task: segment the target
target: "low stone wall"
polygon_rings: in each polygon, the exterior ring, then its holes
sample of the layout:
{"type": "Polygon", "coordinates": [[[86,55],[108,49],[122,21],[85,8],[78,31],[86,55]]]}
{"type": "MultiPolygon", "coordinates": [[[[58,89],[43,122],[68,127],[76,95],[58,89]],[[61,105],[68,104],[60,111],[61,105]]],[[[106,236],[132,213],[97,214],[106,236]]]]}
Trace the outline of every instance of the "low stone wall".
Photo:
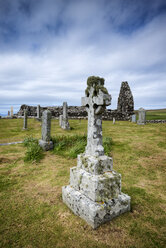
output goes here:
{"type": "Polygon", "coordinates": [[[166,120],[146,120],[146,123],[166,123],[166,120]]]}
{"type": "MultiPolygon", "coordinates": [[[[81,106],[68,106],[68,118],[71,119],[86,119],[87,117],[87,112],[85,107],[81,106]]],[[[118,110],[114,110],[106,109],[103,114],[103,119],[106,120],[111,120],[114,118],[117,120],[129,120],[133,112],[125,114],[123,114],[119,111],[118,110]]],[[[18,118],[19,117],[24,115],[24,110],[25,108],[28,112],[28,116],[35,117],[37,116],[37,106],[35,106],[21,105],[19,112],[17,114],[18,118]]],[[[58,118],[63,112],[62,106],[49,107],[49,106],[47,107],[40,107],[41,113],[45,110],[47,109],[50,110],[53,118],[58,118]]]]}

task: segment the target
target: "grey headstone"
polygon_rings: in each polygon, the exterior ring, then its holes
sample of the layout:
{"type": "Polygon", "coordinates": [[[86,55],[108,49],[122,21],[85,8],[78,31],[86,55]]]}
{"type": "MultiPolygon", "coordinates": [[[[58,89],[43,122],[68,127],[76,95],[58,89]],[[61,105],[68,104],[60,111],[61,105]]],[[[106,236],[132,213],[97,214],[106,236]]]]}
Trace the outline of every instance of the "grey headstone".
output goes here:
{"type": "Polygon", "coordinates": [[[11,106],[11,117],[13,117],[13,106],[11,106]]]}
{"type": "Polygon", "coordinates": [[[50,137],[51,131],[51,112],[49,110],[45,110],[43,113],[42,118],[42,138],[43,139],[39,140],[39,144],[43,149],[44,150],[49,150],[53,149],[53,142],[51,140],[51,135],[50,137]]]}
{"type": "Polygon", "coordinates": [[[24,119],[23,126],[23,130],[26,130],[27,128],[27,124],[28,114],[27,110],[24,110],[24,119]]]}
{"type": "Polygon", "coordinates": [[[132,118],[132,122],[135,123],[136,123],[136,114],[133,114],[131,118],[132,118]]]}
{"type": "Polygon", "coordinates": [[[37,105],[37,118],[40,119],[41,117],[40,109],[40,105],[37,105]]]}
{"type": "Polygon", "coordinates": [[[63,116],[64,115],[60,115],[59,118],[59,122],[60,128],[62,126],[63,116]]]}
{"type": "Polygon", "coordinates": [[[113,116],[113,124],[115,124],[115,118],[113,116]]]}
{"type": "Polygon", "coordinates": [[[8,111],[8,116],[10,116],[10,111],[8,111]]]}
{"type": "Polygon", "coordinates": [[[62,129],[69,130],[70,128],[70,126],[68,120],[68,112],[67,114],[68,109],[67,102],[63,102],[63,115],[60,120],[60,125],[62,129]]]}
{"type": "Polygon", "coordinates": [[[86,220],[88,224],[95,228],[121,214],[130,210],[130,198],[128,195],[121,193],[121,175],[113,170],[113,161],[111,157],[104,155],[104,150],[102,142],[102,114],[108,104],[109,106],[111,102],[111,97],[104,86],[104,79],[97,77],[90,77],[87,81],[88,86],[86,90],[86,97],[82,97],[82,105],[86,107],[88,114],[88,130],[87,145],[85,153],[77,155],[77,167],[70,168],[70,185],[62,187],[62,197],[67,206],[77,215],[86,220]]]}
{"type": "Polygon", "coordinates": [[[140,125],[145,125],[146,123],[146,110],[142,108],[141,107],[138,111],[138,119],[137,124],[140,125]]]}

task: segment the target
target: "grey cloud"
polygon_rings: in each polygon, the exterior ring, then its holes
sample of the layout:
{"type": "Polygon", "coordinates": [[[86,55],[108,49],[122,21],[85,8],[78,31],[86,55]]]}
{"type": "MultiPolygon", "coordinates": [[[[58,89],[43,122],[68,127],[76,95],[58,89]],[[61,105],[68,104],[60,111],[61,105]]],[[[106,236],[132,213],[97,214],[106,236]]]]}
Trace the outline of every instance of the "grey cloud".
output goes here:
{"type": "MultiPolygon", "coordinates": [[[[163,92],[166,87],[165,77],[166,57],[165,53],[166,35],[165,27],[166,21],[166,16],[164,13],[164,1],[151,1],[150,6],[143,1],[125,1],[128,4],[122,4],[123,1],[73,1],[44,1],[24,1],[18,0],[12,1],[1,8],[0,22],[0,78],[1,92],[0,94],[1,104],[8,103],[39,103],[49,105],[52,103],[58,104],[65,99],[71,105],[80,105],[80,99],[84,94],[87,77],[91,75],[98,75],[106,79],[106,86],[113,97],[111,108],[116,108],[119,91],[121,82],[125,80],[129,82],[130,86],[135,98],[135,106],[138,107],[145,102],[147,106],[152,106],[155,101],[156,106],[163,104],[163,92]],[[139,23],[139,19],[143,17],[146,21],[143,23],[139,23]],[[15,34],[10,33],[10,29],[15,28],[15,34]],[[4,40],[4,35],[5,31],[9,40],[4,40]],[[126,32],[121,31],[123,24],[126,32]],[[7,13],[8,15],[3,26],[4,20],[7,13]],[[132,26],[131,19],[136,26],[132,26]],[[163,10],[159,9],[163,6],[163,10]]],[[[4,1],[0,1],[0,7],[4,1]]]]}

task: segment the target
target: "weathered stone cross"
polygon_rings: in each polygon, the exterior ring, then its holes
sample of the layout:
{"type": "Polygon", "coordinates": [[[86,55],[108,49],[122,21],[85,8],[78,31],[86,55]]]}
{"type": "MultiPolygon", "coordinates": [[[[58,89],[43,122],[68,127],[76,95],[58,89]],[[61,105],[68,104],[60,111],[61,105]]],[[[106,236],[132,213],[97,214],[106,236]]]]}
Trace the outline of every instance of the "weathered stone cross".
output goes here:
{"type": "Polygon", "coordinates": [[[85,152],[85,154],[93,156],[100,156],[104,155],[104,150],[102,140],[102,114],[107,106],[111,104],[111,95],[108,94],[106,89],[103,86],[104,83],[101,81],[99,77],[94,77],[92,78],[97,80],[90,85],[88,85],[87,91],[87,95],[86,97],[82,97],[82,106],[85,106],[88,113],[88,131],[87,144],[85,152]],[[103,92],[103,88],[105,92],[103,92]]]}

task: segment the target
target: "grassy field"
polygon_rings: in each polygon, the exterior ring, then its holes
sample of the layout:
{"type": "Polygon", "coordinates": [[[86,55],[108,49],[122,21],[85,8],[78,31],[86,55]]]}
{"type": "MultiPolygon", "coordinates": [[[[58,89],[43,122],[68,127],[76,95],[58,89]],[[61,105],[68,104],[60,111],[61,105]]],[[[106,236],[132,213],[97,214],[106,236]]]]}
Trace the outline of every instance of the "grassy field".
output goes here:
{"type": "MultiPolygon", "coordinates": [[[[51,151],[45,153],[45,157],[38,163],[30,163],[24,162],[26,148],[22,144],[6,146],[0,146],[0,247],[26,248],[43,247],[53,248],[68,247],[78,248],[109,247],[128,247],[132,248],[151,247],[165,247],[166,241],[166,219],[165,215],[166,203],[166,182],[165,178],[166,166],[166,124],[148,124],[144,126],[139,126],[130,122],[117,122],[114,126],[111,121],[103,121],[103,136],[112,138],[113,143],[110,153],[114,161],[114,170],[118,171],[122,176],[122,192],[126,193],[131,196],[131,201],[132,207],[131,212],[124,214],[95,230],[88,226],[86,222],[72,213],[62,201],[61,186],[69,184],[69,173],[70,167],[76,166],[76,159],[72,159],[66,156],[56,154],[51,151]]],[[[0,119],[0,143],[16,141],[20,141],[32,134],[34,138],[41,138],[41,123],[33,119],[28,120],[28,131],[22,131],[23,123],[23,119],[11,119],[13,120],[0,119]]],[[[53,120],[51,132],[53,137],[59,135],[73,136],[74,135],[83,135],[87,133],[87,120],[69,120],[72,130],[68,131],[61,130],[58,124],[58,120],[53,120]]]]}
{"type": "MultiPolygon", "coordinates": [[[[146,119],[149,120],[166,120],[166,109],[160,109],[158,110],[147,110],[146,113],[146,119]]],[[[138,113],[138,111],[134,111],[137,113],[138,113]]]]}

